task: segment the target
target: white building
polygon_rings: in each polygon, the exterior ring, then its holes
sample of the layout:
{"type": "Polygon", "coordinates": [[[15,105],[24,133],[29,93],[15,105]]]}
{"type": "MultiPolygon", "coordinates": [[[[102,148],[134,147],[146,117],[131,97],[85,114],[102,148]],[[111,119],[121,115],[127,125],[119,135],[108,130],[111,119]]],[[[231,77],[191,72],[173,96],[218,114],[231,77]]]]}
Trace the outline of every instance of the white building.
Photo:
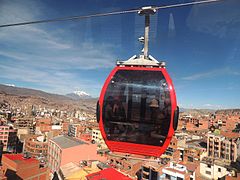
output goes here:
{"type": "Polygon", "coordinates": [[[92,141],[96,142],[94,143],[99,143],[99,144],[104,142],[103,139],[103,138],[99,129],[93,129],[92,132],[92,141]]]}
{"type": "Polygon", "coordinates": [[[191,169],[188,169],[187,166],[180,164],[178,164],[174,162],[170,162],[170,166],[162,169],[163,175],[159,178],[162,179],[179,180],[195,180],[195,171],[196,167],[192,167],[191,169]]]}
{"type": "Polygon", "coordinates": [[[207,157],[204,157],[200,164],[200,173],[203,178],[207,179],[216,180],[220,179],[224,179],[224,177],[229,176],[235,177],[237,174],[231,166],[231,162],[226,160],[220,159],[215,159],[207,157]]]}
{"type": "Polygon", "coordinates": [[[80,126],[80,124],[70,124],[68,130],[68,135],[72,137],[78,137],[78,126],[80,126]]]}

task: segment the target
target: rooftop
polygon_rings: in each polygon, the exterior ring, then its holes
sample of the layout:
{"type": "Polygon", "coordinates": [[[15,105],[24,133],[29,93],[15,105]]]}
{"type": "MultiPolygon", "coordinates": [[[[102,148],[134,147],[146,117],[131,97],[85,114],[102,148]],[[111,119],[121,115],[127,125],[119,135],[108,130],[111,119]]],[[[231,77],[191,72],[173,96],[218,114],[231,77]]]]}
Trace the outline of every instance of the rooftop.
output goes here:
{"type": "Polygon", "coordinates": [[[15,162],[16,163],[23,163],[21,162],[28,163],[38,163],[38,160],[37,160],[33,158],[25,158],[24,159],[23,154],[4,154],[2,155],[9,159],[15,162]]]}
{"type": "Polygon", "coordinates": [[[58,145],[63,149],[65,149],[76,146],[84,144],[88,144],[86,142],[76,139],[66,136],[62,135],[58,136],[57,136],[51,139],[54,142],[58,145]]]}
{"type": "Polygon", "coordinates": [[[189,162],[184,165],[186,166],[188,171],[193,171],[193,172],[197,169],[198,165],[197,163],[191,163],[189,162]]]}
{"type": "Polygon", "coordinates": [[[77,171],[81,170],[82,168],[78,166],[72,162],[69,163],[64,165],[60,167],[61,170],[63,175],[65,176],[63,177],[67,177],[77,171]]]}
{"type": "Polygon", "coordinates": [[[99,169],[95,169],[87,167],[84,167],[83,169],[76,171],[70,174],[66,177],[66,179],[71,180],[76,180],[76,179],[80,180],[84,180],[87,178],[84,178],[88,175],[99,171],[99,169]]]}
{"type": "Polygon", "coordinates": [[[132,179],[128,177],[123,174],[112,168],[109,168],[102,170],[98,172],[87,175],[86,178],[88,180],[97,180],[101,179],[114,180],[130,180],[132,179]]]}
{"type": "MultiPolygon", "coordinates": [[[[47,175],[48,177],[48,169],[46,168],[33,168],[30,170],[28,170],[17,172],[17,175],[21,177],[23,179],[33,179],[31,178],[35,176],[36,178],[36,175],[40,175],[41,173],[42,177],[44,173],[46,178],[47,175]]],[[[40,177],[39,179],[41,179],[40,177]]]]}
{"type": "Polygon", "coordinates": [[[221,135],[227,138],[233,139],[231,138],[240,138],[240,133],[228,132],[230,131],[226,132],[221,131],[221,135]]]}
{"type": "Polygon", "coordinates": [[[143,165],[143,166],[149,168],[147,167],[151,167],[155,169],[156,170],[160,169],[162,166],[157,162],[152,162],[146,161],[143,165]]]}
{"type": "Polygon", "coordinates": [[[180,171],[173,168],[167,167],[165,168],[163,168],[163,172],[166,173],[166,169],[167,171],[171,171],[171,172],[180,174],[185,175],[186,173],[186,171],[180,171]]]}
{"type": "Polygon", "coordinates": [[[238,133],[230,131],[221,131],[217,129],[217,131],[216,129],[213,133],[209,132],[208,135],[209,137],[209,135],[212,136],[224,137],[230,139],[235,139],[240,138],[240,133],[238,133]]]}
{"type": "Polygon", "coordinates": [[[231,161],[229,160],[217,158],[208,157],[204,157],[201,162],[201,163],[210,164],[212,165],[215,164],[222,166],[227,167],[231,166],[231,161]]]}

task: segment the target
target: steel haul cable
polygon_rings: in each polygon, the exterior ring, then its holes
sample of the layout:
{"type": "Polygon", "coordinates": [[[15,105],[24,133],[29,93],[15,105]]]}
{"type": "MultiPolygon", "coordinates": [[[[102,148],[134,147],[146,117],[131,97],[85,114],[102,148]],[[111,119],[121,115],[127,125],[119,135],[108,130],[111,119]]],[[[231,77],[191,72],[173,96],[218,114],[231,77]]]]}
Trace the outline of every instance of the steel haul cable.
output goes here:
{"type": "MultiPolygon", "coordinates": [[[[64,21],[68,21],[81,20],[89,18],[100,17],[107,16],[124,14],[131,13],[135,13],[141,10],[142,9],[134,9],[130,10],[126,10],[113,12],[103,13],[94,14],[90,15],[80,16],[72,16],[59,18],[42,20],[33,21],[23,22],[18,23],[6,24],[0,25],[0,28],[15,26],[20,26],[33,24],[48,23],[59,22],[64,21]]],[[[179,7],[187,6],[191,5],[195,5],[200,4],[209,3],[221,1],[222,0],[205,0],[203,1],[197,1],[193,2],[176,4],[171,5],[159,6],[153,8],[157,10],[162,9],[163,9],[179,7]]]]}

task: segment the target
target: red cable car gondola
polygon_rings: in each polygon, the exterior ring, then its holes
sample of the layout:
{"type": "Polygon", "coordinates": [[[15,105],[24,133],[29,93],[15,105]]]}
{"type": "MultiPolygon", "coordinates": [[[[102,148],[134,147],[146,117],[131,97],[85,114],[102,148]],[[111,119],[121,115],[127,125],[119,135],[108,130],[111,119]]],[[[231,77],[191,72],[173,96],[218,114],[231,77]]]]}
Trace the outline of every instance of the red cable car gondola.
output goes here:
{"type": "Polygon", "coordinates": [[[154,14],[155,10],[151,7],[140,10],[140,15],[145,14],[145,27],[144,50],[144,54],[139,57],[135,56],[124,62],[117,62],[117,66],[112,71],[106,80],[101,92],[97,108],[97,117],[102,135],[108,147],[111,151],[145,155],[158,157],[166,150],[177,127],[178,117],[178,110],[175,92],[172,81],[165,68],[165,62],[160,63],[152,57],[147,55],[147,49],[149,26],[149,15],[154,14]]]}

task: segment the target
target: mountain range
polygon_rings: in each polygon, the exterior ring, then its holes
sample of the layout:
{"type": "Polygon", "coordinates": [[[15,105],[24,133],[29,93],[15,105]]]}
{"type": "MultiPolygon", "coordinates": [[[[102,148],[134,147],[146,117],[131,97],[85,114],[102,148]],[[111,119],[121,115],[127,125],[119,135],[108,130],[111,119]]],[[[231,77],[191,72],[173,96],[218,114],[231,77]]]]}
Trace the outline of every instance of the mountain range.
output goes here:
{"type": "MultiPolygon", "coordinates": [[[[4,103],[8,103],[12,105],[19,106],[27,104],[32,105],[42,105],[48,107],[56,108],[61,109],[70,109],[68,108],[81,109],[87,111],[95,112],[96,104],[98,98],[93,98],[87,93],[83,91],[75,91],[71,93],[64,95],[55,94],[49,93],[39,90],[32,89],[26,88],[22,88],[13,86],[5,85],[0,84],[0,105],[4,103]]],[[[181,108],[180,106],[180,112],[182,112],[196,114],[215,113],[216,111],[217,110],[205,109],[191,109],[181,108]]],[[[220,110],[223,111],[232,111],[232,109],[228,110],[220,110]]]]}
{"type": "Polygon", "coordinates": [[[67,95],[62,95],[49,93],[39,90],[18,87],[5,85],[0,84],[0,104],[6,103],[11,105],[14,106],[35,105],[39,105],[52,108],[56,108],[65,110],[70,108],[77,109],[81,109],[87,111],[95,112],[95,108],[97,100],[97,98],[93,98],[89,95],[88,94],[83,92],[76,94],[78,92],[75,92],[76,96],[76,98],[65,96],[67,95]]]}

